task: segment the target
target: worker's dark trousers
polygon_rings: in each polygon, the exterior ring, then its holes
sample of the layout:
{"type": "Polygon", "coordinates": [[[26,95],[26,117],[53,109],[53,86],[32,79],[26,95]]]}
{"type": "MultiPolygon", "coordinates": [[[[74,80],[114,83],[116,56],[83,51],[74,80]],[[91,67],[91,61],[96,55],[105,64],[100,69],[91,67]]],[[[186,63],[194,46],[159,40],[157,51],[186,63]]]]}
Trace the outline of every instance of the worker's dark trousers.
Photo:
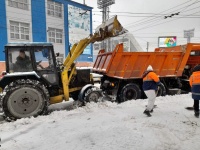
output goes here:
{"type": "Polygon", "coordinates": [[[195,112],[199,112],[199,100],[194,100],[194,110],[195,112]]]}

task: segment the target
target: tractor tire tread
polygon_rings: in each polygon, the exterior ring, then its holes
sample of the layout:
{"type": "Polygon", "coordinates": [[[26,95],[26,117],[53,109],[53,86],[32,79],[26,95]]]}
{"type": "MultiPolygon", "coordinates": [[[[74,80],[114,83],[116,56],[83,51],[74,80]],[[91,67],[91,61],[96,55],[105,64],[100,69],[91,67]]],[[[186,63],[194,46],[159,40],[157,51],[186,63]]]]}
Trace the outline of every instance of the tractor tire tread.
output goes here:
{"type": "Polygon", "coordinates": [[[48,109],[49,101],[50,96],[48,91],[46,87],[40,82],[36,80],[24,79],[19,79],[21,80],[16,80],[12,82],[8,85],[5,88],[3,92],[5,92],[5,93],[2,97],[2,103],[3,111],[6,119],[7,118],[9,120],[14,120],[19,119],[14,116],[9,112],[7,104],[7,99],[11,94],[11,93],[20,88],[25,87],[29,87],[34,88],[41,92],[43,94],[44,100],[44,106],[42,110],[37,114],[36,113],[35,117],[39,115],[45,115],[48,109]]]}

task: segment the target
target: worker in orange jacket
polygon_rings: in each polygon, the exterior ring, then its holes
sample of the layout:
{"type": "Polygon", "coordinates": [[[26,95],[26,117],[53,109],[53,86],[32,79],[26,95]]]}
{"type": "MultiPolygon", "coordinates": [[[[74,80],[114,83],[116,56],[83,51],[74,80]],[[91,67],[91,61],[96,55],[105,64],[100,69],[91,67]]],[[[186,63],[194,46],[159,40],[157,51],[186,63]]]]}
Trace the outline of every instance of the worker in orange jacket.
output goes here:
{"type": "Polygon", "coordinates": [[[192,74],[189,79],[189,82],[191,87],[192,97],[194,101],[194,113],[195,117],[199,118],[199,108],[200,92],[200,65],[198,65],[194,67],[192,73],[192,74]]]}
{"type": "Polygon", "coordinates": [[[153,109],[156,97],[156,92],[158,89],[158,85],[160,85],[160,81],[158,76],[153,71],[153,69],[151,65],[149,65],[147,69],[143,74],[142,79],[143,77],[143,89],[148,99],[148,103],[147,107],[144,112],[144,115],[145,113],[148,117],[152,117],[151,116],[150,112],[153,112],[153,109]]]}

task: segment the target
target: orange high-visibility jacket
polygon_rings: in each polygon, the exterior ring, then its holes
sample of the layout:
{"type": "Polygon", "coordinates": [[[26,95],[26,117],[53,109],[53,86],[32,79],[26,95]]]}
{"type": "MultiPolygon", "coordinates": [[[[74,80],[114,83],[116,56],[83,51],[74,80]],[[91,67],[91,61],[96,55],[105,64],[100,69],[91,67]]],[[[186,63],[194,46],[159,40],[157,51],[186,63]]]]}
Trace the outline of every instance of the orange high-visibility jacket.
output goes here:
{"type": "Polygon", "coordinates": [[[189,79],[189,82],[191,87],[192,97],[194,100],[200,100],[200,71],[195,71],[197,72],[193,72],[189,79]]]}
{"type": "Polygon", "coordinates": [[[157,90],[157,86],[160,82],[159,77],[155,74],[157,73],[155,73],[151,71],[151,72],[148,73],[143,79],[143,90],[149,90],[154,89],[152,90],[157,90]]]}

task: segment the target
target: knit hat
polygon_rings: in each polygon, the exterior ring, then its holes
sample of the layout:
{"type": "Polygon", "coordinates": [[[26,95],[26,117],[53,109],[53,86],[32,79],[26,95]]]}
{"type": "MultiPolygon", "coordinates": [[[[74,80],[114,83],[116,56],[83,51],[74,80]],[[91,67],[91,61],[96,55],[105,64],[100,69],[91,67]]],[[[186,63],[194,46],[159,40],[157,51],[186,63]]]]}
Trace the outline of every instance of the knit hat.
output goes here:
{"type": "Polygon", "coordinates": [[[151,65],[150,64],[147,68],[147,71],[153,71],[153,69],[151,65]]]}

